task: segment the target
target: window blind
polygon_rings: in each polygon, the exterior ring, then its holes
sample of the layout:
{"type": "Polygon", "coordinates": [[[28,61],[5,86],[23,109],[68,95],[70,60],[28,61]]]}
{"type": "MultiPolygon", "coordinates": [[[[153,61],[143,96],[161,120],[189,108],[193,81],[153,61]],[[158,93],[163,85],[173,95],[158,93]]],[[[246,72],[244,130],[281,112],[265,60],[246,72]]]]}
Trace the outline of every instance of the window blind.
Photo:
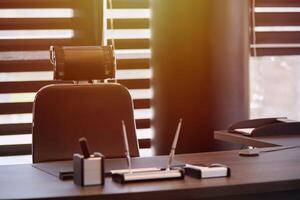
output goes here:
{"type": "MultiPolygon", "coordinates": [[[[49,46],[54,45],[101,45],[102,27],[107,24],[101,19],[103,4],[98,0],[76,0],[0,0],[0,7],[0,156],[17,155],[31,155],[31,138],[32,107],[35,94],[42,86],[59,82],[53,80],[53,74],[52,67],[49,61],[49,46]]],[[[110,44],[112,35],[116,40],[116,53],[118,68],[117,74],[118,82],[129,88],[134,100],[135,114],[140,142],[140,147],[149,147],[151,132],[149,128],[151,115],[150,104],[151,93],[150,86],[151,71],[149,65],[150,52],[149,47],[149,23],[148,14],[149,2],[144,0],[114,0],[114,10],[108,10],[104,13],[107,20],[110,16],[115,18],[115,30],[110,30],[108,25],[104,39],[110,44]]]]}
{"type": "Polygon", "coordinates": [[[251,52],[253,56],[256,50],[257,56],[288,55],[300,55],[300,0],[250,0],[251,10],[250,16],[251,32],[251,52]]]}
{"type": "Polygon", "coordinates": [[[151,155],[151,140],[153,136],[152,130],[150,127],[150,121],[152,117],[152,111],[150,107],[150,100],[152,97],[152,91],[150,87],[150,81],[152,74],[150,66],[150,36],[149,21],[150,15],[149,0],[112,0],[112,10],[107,0],[107,8],[104,15],[106,20],[106,28],[104,32],[105,40],[108,44],[112,45],[112,39],[114,39],[115,43],[117,63],[117,75],[118,82],[122,83],[121,81],[131,80],[130,85],[132,89],[130,91],[134,99],[134,103],[137,131],[137,138],[138,136],[141,151],[141,155],[151,155]],[[113,30],[111,26],[110,19],[113,19],[113,30]]]}

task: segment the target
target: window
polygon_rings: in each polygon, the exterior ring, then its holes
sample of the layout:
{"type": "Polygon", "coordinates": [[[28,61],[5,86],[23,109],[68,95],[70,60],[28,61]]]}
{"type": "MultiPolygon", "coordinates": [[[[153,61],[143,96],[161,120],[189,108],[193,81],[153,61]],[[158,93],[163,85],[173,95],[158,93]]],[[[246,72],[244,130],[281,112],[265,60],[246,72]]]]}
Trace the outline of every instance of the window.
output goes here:
{"type": "MultiPolygon", "coordinates": [[[[0,164],[31,162],[31,138],[32,104],[36,92],[45,85],[57,82],[52,80],[53,76],[52,66],[49,62],[49,46],[54,45],[101,45],[101,26],[107,26],[104,36],[106,42],[111,43],[112,36],[116,41],[116,54],[118,67],[116,76],[119,82],[129,88],[134,101],[136,123],[138,129],[137,133],[141,144],[146,144],[152,136],[150,125],[151,112],[150,105],[151,92],[150,85],[151,72],[149,60],[150,56],[149,43],[150,34],[149,27],[149,0],[113,0],[113,9],[106,10],[104,14],[105,19],[114,18],[114,30],[110,30],[110,24],[98,17],[102,15],[102,3],[100,6],[98,0],[87,1],[83,0],[78,1],[68,0],[0,0],[0,11],[0,164]],[[3,158],[3,156],[16,155],[13,157],[3,158]]],[[[140,154],[145,155],[150,154],[149,150],[144,149],[140,154]]]]}
{"type": "Polygon", "coordinates": [[[250,59],[250,78],[251,118],[277,116],[286,116],[293,119],[300,119],[299,108],[300,110],[300,84],[299,79],[300,71],[300,1],[296,0],[251,0],[252,13],[251,14],[251,26],[252,30],[251,39],[251,50],[252,56],[250,59]]]}

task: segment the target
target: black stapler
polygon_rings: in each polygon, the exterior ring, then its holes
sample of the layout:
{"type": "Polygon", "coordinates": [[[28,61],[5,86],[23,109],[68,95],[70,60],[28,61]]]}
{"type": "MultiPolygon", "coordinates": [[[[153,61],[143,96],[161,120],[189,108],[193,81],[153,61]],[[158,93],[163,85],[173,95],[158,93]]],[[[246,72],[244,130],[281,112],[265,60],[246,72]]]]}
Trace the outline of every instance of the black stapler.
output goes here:
{"type": "Polygon", "coordinates": [[[238,133],[248,136],[270,136],[277,135],[296,134],[300,134],[300,122],[288,119],[289,118],[283,117],[279,117],[277,118],[266,118],[247,120],[238,122],[234,124],[229,128],[229,132],[238,133]]]}

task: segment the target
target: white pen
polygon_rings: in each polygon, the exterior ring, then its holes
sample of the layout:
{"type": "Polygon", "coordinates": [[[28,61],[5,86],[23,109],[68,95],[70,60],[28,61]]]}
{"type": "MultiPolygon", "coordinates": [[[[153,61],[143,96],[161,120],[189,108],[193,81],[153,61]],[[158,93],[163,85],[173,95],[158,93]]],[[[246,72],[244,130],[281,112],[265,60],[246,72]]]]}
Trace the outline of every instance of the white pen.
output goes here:
{"type": "Polygon", "coordinates": [[[168,164],[166,170],[170,170],[170,167],[173,160],[174,154],[175,156],[175,151],[177,144],[178,139],[181,128],[182,122],[182,118],[180,118],[177,128],[174,139],[172,145],[170,153],[169,158],[168,164]]]}
{"type": "Polygon", "coordinates": [[[126,155],[128,165],[129,173],[132,173],[132,169],[130,155],[128,142],[126,128],[124,120],[122,120],[122,125],[123,135],[125,150],[125,157],[126,155]]]}

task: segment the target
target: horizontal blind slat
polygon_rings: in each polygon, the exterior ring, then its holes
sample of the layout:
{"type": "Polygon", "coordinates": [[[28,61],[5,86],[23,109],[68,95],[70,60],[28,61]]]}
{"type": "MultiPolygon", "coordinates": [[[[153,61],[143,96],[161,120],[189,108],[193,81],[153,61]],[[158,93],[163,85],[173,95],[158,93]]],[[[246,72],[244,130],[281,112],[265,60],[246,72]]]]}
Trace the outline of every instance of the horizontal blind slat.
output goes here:
{"type": "Polygon", "coordinates": [[[0,145],[0,156],[6,156],[11,155],[9,156],[16,155],[26,155],[31,154],[31,149],[32,145],[30,144],[20,144],[16,145],[0,145]]]}
{"type": "Polygon", "coordinates": [[[0,114],[10,114],[27,113],[31,113],[32,111],[33,103],[31,102],[24,102],[22,103],[0,103],[0,114]]]}
{"type": "MultiPolygon", "coordinates": [[[[114,29],[146,29],[150,27],[149,19],[113,19],[114,29]]],[[[110,21],[111,20],[107,19],[107,28],[110,29],[111,29],[111,26],[110,21]]]]}
{"type": "Polygon", "coordinates": [[[82,45],[91,45],[90,41],[77,38],[72,38],[68,39],[18,39],[14,39],[0,40],[0,51],[29,51],[34,50],[32,51],[41,50],[46,50],[48,51],[50,46],[55,45],[61,46],[82,45]]]}
{"type": "MultiPolygon", "coordinates": [[[[16,93],[31,92],[35,92],[39,90],[41,88],[47,85],[58,83],[63,83],[61,82],[63,81],[21,81],[19,82],[0,82],[0,93],[16,93]]],[[[70,82],[63,82],[64,83],[72,83],[70,82]]]]}
{"type": "Polygon", "coordinates": [[[149,119],[137,119],[136,121],[136,125],[137,129],[150,128],[151,124],[151,120],[149,119]]]}
{"type": "MultiPolygon", "coordinates": [[[[257,56],[278,56],[295,55],[300,55],[300,48],[256,48],[257,54],[257,56]]],[[[252,57],[254,55],[253,50],[253,48],[251,48],[251,53],[252,57]]]]}
{"type": "Polygon", "coordinates": [[[150,59],[118,59],[117,62],[117,68],[120,69],[146,69],[150,68],[150,59]]]}
{"type": "MultiPolygon", "coordinates": [[[[113,4],[113,8],[119,9],[122,8],[120,9],[131,8],[148,8],[150,7],[149,0],[113,0],[112,3],[113,4]]],[[[108,2],[107,5],[109,6],[108,2]]]]}
{"type": "Polygon", "coordinates": [[[150,88],[150,80],[148,79],[134,79],[132,80],[117,80],[117,82],[123,85],[129,89],[139,89],[150,88]]]}
{"type": "Polygon", "coordinates": [[[0,7],[3,8],[66,8],[75,7],[76,3],[76,1],[72,0],[1,0],[0,3],[0,7]]]}
{"type": "MultiPolygon", "coordinates": [[[[150,48],[150,40],[148,39],[115,39],[115,48],[118,49],[146,49],[150,48]]],[[[108,42],[109,45],[113,44],[112,43],[111,39],[109,39],[108,42]]]]}
{"type": "Polygon", "coordinates": [[[139,99],[137,100],[133,100],[134,106],[135,109],[139,109],[150,108],[150,99],[139,99]]]}
{"type": "MultiPolygon", "coordinates": [[[[0,115],[3,114],[10,114],[27,113],[31,113],[32,111],[33,106],[33,102],[19,102],[15,103],[0,103],[0,115]]],[[[135,110],[136,109],[141,109],[150,108],[150,100],[148,99],[134,99],[133,101],[135,110]]]]}
{"type": "Polygon", "coordinates": [[[257,13],[255,14],[256,18],[256,26],[300,26],[300,13],[257,13]]]}
{"type": "MultiPolygon", "coordinates": [[[[0,156],[6,156],[11,155],[9,156],[16,155],[27,155],[32,153],[32,145],[30,144],[19,144],[17,145],[0,145],[0,156]]],[[[151,140],[149,139],[138,139],[139,147],[142,148],[150,148],[151,144],[151,140]]]]}
{"type": "MultiPolygon", "coordinates": [[[[32,125],[31,123],[22,123],[18,124],[0,124],[0,135],[12,135],[27,134],[31,133],[32,125]]],[[[136,119],[136,125],[137,129],[141,129],[150,128],[150,119],[136,119]]]]}
{"type": "MultiPolygon", "coordinates": [[[[49,60],[21,60],[17,61],[0,61],[0,72],[25,72],[30,71],[28,72],[41,71],[49,71],[53,70],[53,66],[51,64],[49,60]]],[[[150,67],[150,59],[118,59],[117,62],[117,68],[122,70],[127,69],[149,69],[150,67]]]]}
{"type": "MultiPolygon", "coordinates": [[[[33,118],[33,114],[31,113],[22,113],[18,114],[14,114],[0,115],[0,124],[10,124],[27,123],[31,123],[33,118]]],[[[134,109],[134,115],[135,119],[148,119],[152,118],[153,114],[153,110],[150,108],[146,108],[144,109],[134,109]]]]}
{"type": "Polygon", "coordinates": [[[150,148],[151,146],[151,139],[138,139],[139,144],[139,148],[144,149],[150,148]]]}
{"type": "MultiPolygon", "coordinates": [[[[19,82],[0,82],[0,93],[18,93],[31,92],[35,92],[39,90],[41,88],[47,85],[59,83],[73,83],[69,81],[21,81],[19,82]]],[[[123,85],[129,89],[139,89],[150,88],[150,80],[148,79],[133,79],[131,80],[117,80],[117,82],[123,85]]]]}
{"type": "MultiPolygon", "coordinates": [[[[0,103],[6,103],[29,102],[33,102],[36,94],[36,92],[29,92],[27,93],[6,93],[0,94],[0,103]]],[[[144,89],[129,89],[129,93],[130,93],[133,99],[151,99],[153,96],[153,89],[151,88],[146,88],[144,89]]]]}
{"type": "Polygon", "coordinates": [[[0,72],[25,72],[44,71],[49,71],[53,70],[53,67],[49,60],[22,60],[20,61],[0,61],[0,72]]]}
{"type": "Polygon", "coordinates": [[[0,22],[1,26],[0,25],[0,30],[24,30],[45,29],[74,29],[79,28],[85,25],[86,24],[82,22],[80,18],[0,18],[0,22]]]}
{"type": "Polygon", "coordinates": [[[267,44],[271,43],[283,44],[290,43],[294,44],[296,43],[300,43],[300,32],[297,31],[293,32],[256,32],[256,43],[259,44],[267,44]]]}
{"type": "Polygon", "coordinates": [[[300,7],[300,0],[256,0],[256,6],[259,7],[300,7]]]}
{"type": "Polygon", "coordinates": [[[18,124],[0,124],[0,135],[11,135],[26,134],[31,133],[32,124],[30,123],[22,123],[18,124]]]}

